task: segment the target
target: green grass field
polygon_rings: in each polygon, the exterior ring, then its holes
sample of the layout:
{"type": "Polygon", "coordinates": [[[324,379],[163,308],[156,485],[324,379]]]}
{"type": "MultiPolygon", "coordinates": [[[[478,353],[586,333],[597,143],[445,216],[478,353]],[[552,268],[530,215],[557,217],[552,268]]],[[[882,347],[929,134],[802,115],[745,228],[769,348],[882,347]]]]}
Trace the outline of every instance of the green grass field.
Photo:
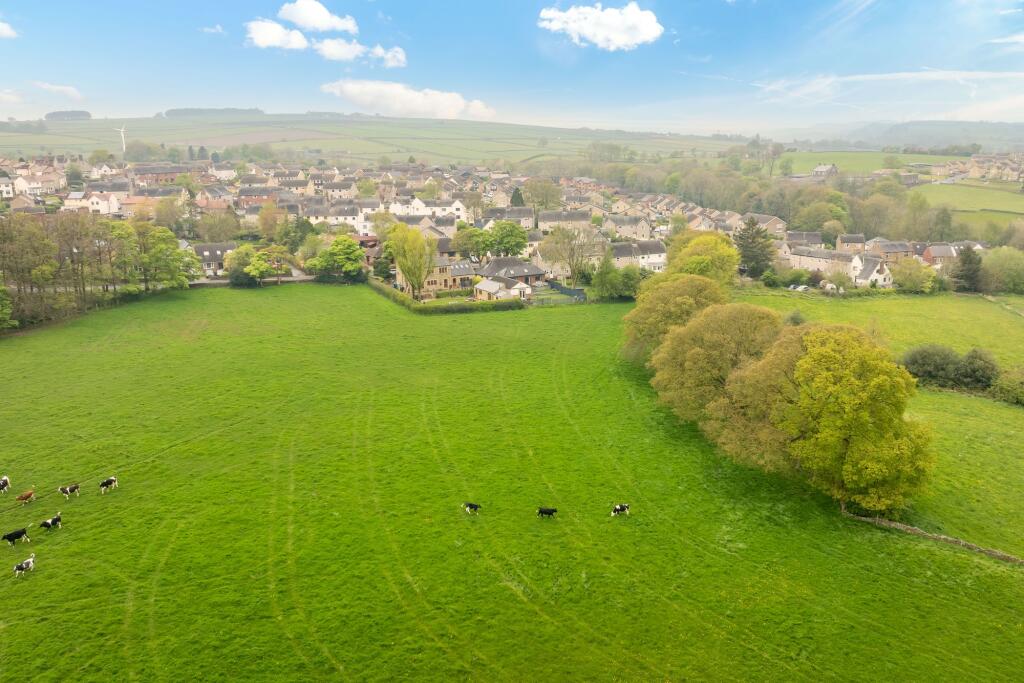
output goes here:
{"type": "Polygon", "coordinates": [[[972,185],[958,184],[927,184],[916,187],[913,191],[924,195],[933,206],[948,205],[957,209],[967,211],[994,211],[1024,213],[1024,194],[1001,189],[972,185]]]}
{"type": "MultiPolygon", "coordinates": [[[[41,499],[24,508],[0,499],[0,524],[6,532],[63,511],[64,529],[0,551],[7,560],[0,625],[0,669],[5,680],[175,679],[292,680],[352,679],[809,680],[1017,680],[1024,662],[1024,572],[987,558],[843,519],[831,502],[797,485],[733,465],[717,456],[700,436],[659,407],[643,373],[617,359],[624,305],[567,306],[466,316],[415,316],[363,287],[293,285],[254,291],[213,289],[174,293],[0,340],[0,465],[17,491],[38,484],[41,499]],[[37,570],[16,580],[8,567],[36,551],[37,570]],[[53,489],[76,479],[84,483],[83,497],[66,502],[53,489]],[[115,473],[122,487],[101,498],[96,482],[115,473]],[[632,503],[631,518],[608,517],[614,502],[632,503]],[[480,517],[468,517],[459,507],[467,499],[484,505],[480,517]],[[538,504],[560,508],[555,520],[535,519],[538,504]]],[[[950,394],[921,394],[912,411],[935,426],[939,471],[912,520],[1022,553],[1020,410],[950,394]]],[[[997,316],[998,304],[947,297],[949,327],[928,326],[905,337],[974,331],[976,320],[990,323],[985,344],[1006,359],[1019,357],[1022,318],[997,316]]],[[[827,309],[801,306],[811,317],[827,309]]]]}
{"type": "Polygon", "coordinates": [[[883,152],[792,152],[783,154],[782,159],[790,158],[793,162],[793,173],[808,173],[816,166],[820,164],[835,164],[839,169],[841,173],[866,174],[885,168],[884,159],[893,155],[903,163],[938,163],[952,159],[957,157],[921,154],[895,154],[883,152]]]}
{"type": "Polygon", "coordinates": [[[330,118],[311,115],[236,115],[181,118],[111,119],[65,122],[46,122],[46,133],[20,133],[0,132],[0,155],[52,152],[88,152],[98,148],[120,150],[119,134],[113,129],[126,126],[128,139],[183,147],[205,145],[216,150],[228,145],[266,143],[272,146],[354,161],[374,161],[384,154],[403,161],[410,155],[437,163],[474,163],[497,159],[516,162],[539,158],[579,158],[581,150],[595,141],[626,145],[638,151],[666,155],[676,152],[699,156],[728,148],[729,142],[708,137],[577,129],[565,129],[498,123],[421,119],[357,118],[330,118]]]}
{"type": "Polygon", "coordinates": [[[742,289],[737,299],[772,308],[784,314],[797,309],[809,320],[830,323],[849,323],[874,332],[898,355],[912,347],[927,343],[943,343],[963,353],[974,347],[982,347],[992,352],[1000,363],[1008,365],[1024,365],[1024,319],[999,305],[979,296],[946,294],[937,296],[885,295],[847,299],[832,299],[814,292],[803,294],[786,290],[742,289]]]}

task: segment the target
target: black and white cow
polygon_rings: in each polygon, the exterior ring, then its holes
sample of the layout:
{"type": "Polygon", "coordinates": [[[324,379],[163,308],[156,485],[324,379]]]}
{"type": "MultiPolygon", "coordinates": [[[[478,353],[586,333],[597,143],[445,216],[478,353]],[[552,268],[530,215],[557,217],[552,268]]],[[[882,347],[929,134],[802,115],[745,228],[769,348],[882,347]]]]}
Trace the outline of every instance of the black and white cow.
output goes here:
{"type": "Polygon", "coordinates": [[[80,496],[80,484],[75,483],[64,486],[59,487],[58,491],[65,496],[68,500],[71,494],[75,494],[76,496],[80,496]]]}
{"type": "Polygon", "coordinates": [[[101,494],[105,494],[107,490],[118,487],[118,481],[116,477],[109,477],[100,483],[101,494]]]}
{"type": "Polygon", "coordinates": [[[26,571],[30,571],[34,570],[34,563],[35,553],[31,553],[30,557],[14,566],[14,572],[16,577],[23,575],[26,571]]]}
{"type": "Polygon", "coordinates": [[[14,546],[19,539],[23,542],[28,542],[31,540],[28,536],[26,527],[8,533],[2,536],[2,539],[8,542],[10,546],[14,546]]]}
{"type": "Polygon", "coordinates": [[[7,493],[10,487],[10,482],[9,477],[5,475],[0,478],[0,493],[5,494],[7,493]]]}
{"type": "Polygon", "coordinates": [[[55,527],[58,528],[62,528],[61,519],[61,514],[59,511],[56,516],[52,518],[42,521],[39,526],[47,530],[48,531],[55,527]]]}
{"type": "Polygon", "coordinates": [[[557,512],[556,508],[539,507],[537,510],[537,517],[546,517],[553,518],[557,512]]]}
{"type": "Polygon", "coordinates": [[[479,513],[481,506],[478,504],[470,502],[464,502],[463,506],[466,513],[469,514],[479,513]]]}
{"type": "Polygon", "coordinates": [[[617,516],[624,513],[624,514],[629,515],[630,511],[630,508],[629,504],[616,504],[613,508],[611,512],[611,516],[617,516]]]}

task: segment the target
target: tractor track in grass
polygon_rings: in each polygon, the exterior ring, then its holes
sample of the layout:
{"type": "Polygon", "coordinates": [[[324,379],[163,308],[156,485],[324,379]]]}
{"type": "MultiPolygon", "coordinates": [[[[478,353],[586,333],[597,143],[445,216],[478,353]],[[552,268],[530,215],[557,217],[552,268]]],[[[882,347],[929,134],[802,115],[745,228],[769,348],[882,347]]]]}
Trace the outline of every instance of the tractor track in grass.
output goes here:
{"type": "MultiPolygon", "coordinates": [[[[277,569],[278,565],[277,552],[277,543],[274,527],[273,520],[277,520],[278,498],[277,487],[272,485],[270,489],[270,503],[269,518],[272,522],[268,527],[267,562],[267,584],[270,608],[277,628],[283,634],[294,651],[311,671],[316,668],[301,643],[292,630],[290,621],[286,617],[279,600],[277,569]]],[[[280,481],[280,464],[279,459],[276,455],[268,460],[272,461],[273,482],[280,481]]],[[[285,431],[280,431],[273,450],[279,452],[285,431]]]]}
{"type": "MultiPolygon", "coordinates": [[[[136,592],[142,580],[129,579],[125,604],[125,612],[122,620],[121,637],[123,644],[123,654],[127,667],[127,677],[134,679],[138,678],[136,657],[131,646],[135,644],[131,629],[134,618],[136,592]]],[[[172,525],[172,519],[164,518],[158,525],[142,554],[138,559],[135,567],[136,573],[143,566],[148,565],[150,557],[158,548],[165,537],[165,528],[172,525]]]]}
{"type": "MultiPolygon", "coordinates": [[[[695,600],[687,598],[681,591],[677,596],[680,601],[689,603],[695,614],[701,615],[701,621],[719,634],[719,636],[757,654],[768,661],[790,671],[794,675],[810,679],[808,674],[792,667],[786,660],[788,654],[778,649],[772,653],[761,650],[752,644],[752,635],[748,629],[744,629],[709,610],[695,600]],[[731,630],[722,625],[715,625],[708,618],[711,614],[726,624],[731,630]],[[733,630],[743,631],[740,636],[734,635],[733,630]]],[[[594,438],[585,434],[572,413],[568,398],[571,394],[569,381],[568,364],[570,348],[579,348],[583,340],[578,338],[585,331],[577,326],[575,343],[570,344],[568,339],[561,339],[561,346],[553,357],[556,368],[552,375],[556,380],[553,384],[554,392],[566,421],[571,424],[582,443],[594,443],[594,438]]],[[[615,456],[606,457],[620,478],[627,481],[635,497],[643,503],[647,501],[641,489],[615,456]]],[[[644,515],[650,511],[652,517],[676,531],[672,536],[677,539],[687,539],[686,531],[674,520],[654,506],[650,508],[644,507],[644,515]]],[[[658,599],[676,612],[684,613],[676,602],[663,595],[657,595],[658,599]]],[[[689,546],[709,558],[714,554],[698,544],[689,541],[689,546]]],[[[603,452],[607,450],[598,448],[594,452],[603,452]]],[[[814,667],[821,674],[820,667],[814,667]]]]}
{"type": "MultiPolygon", "coordinates": [[[[505,585],[523,602],[534,610],[540,616],[556,626],[570,620],[579,631],[587,632],[593,640],[608,644],[608,639],[594,631],[591,626],[570,613],[562,612],[564,618],[553,617],[521,591],[508,578],[509,567],[504,567],[487,552],[478,546],[478,552],[485,558],[501,579],[501,585],[505,585]]],[[[431,446],[431,451],[440,469],[441,463],[437,453],[437,442],[434,437],[435,433],[449,456],[448,461],[461,480],[464,492],[470,490],[469,482],[454,459],[451,446],[444,436],[436,401],[433,405],[433,419],[428,415],[426,406],[429,401],[429,395],[436,395],[436,391],[424,393],[424,399],[421,404],[421,412],[427,429],[425,433],[431,446]]],[[[537,587],[533,581],[520,569],[512,563],[507,563],[521,584],[527,588],[533,595],[543,596],[548,604],[554,604],[553,600],[537,587]]],[[[637,655],[629,653],[638,663],[654,672],[659,673],[655,667],[637,655]]],[[[606,657],[604,647],[595,651],[606,657]]],[[[619,661],[613,658],[608,661],[614,666],[619,661]]]]}
{"type": "Polygon", "coordinates": [[[163,660],[160,648],[156,646],[158,635],[156,627],[156,599],[164,571],[173,551],[177,544],[178,538],[185,523],[182,521],[178,521],[169,539],[164,541],[156,568],[149,582],[149,592],[147,602],[147,647],[149,651],[155,676],[166,678],[162,676],[163,672],[163,660]]]}
{"type": "Polygon", "coordinates": [[[345,668],[321,641],[306,612],[301,599],[295,588],[294,578],[298,572],[295,561],[294,535],[295,519],[295,451],[294,446],[295,438],[293,434],[288,447],[288,490],[287,503],[285,553],[287,569],[289,574],[288,589],[291,602],[297,611],[303,626],[309,635],[311,641],[338,673],[343,673],[345,668]]]}
{"type": "MultiPolygon", "coordinates": [[[[393,558],[404,580],[412,590],[421,607],[430,607],[412,579],[412,575],[403,558],[393,530],[386,520],[388,513],[381,504],[375,466],[367,448],[359,444],[372,443],[370,437],[373,432],[373,409],[366,410],[362,400],[358,405],[366,415],[365,434],[360,435],[354,427],[352,448],[353,454],[361,452],[365,454],[362,460],[369,496],[374,506],[374,515],[380,520],[381,528],[386,539],[387,550],[393,558]]],[[[409,620],[449,657],[451,662],[457,662],[465,672],[472,672],[472,665],[453,650],[435,630],[436,626],[428,624],[421,616],[421,611],[413,609],[395,577],[388,569],[382,568],[382,572],[389,586],[409,620]]],[[[484,662],[488,660],[471,643],[468,649],[484,662]]],[[[361,400],[374,395],[370,389],[359,393],[361,400]]],[[[447,631],[453,635],[459,632],[446,622],[447,631]]]]}

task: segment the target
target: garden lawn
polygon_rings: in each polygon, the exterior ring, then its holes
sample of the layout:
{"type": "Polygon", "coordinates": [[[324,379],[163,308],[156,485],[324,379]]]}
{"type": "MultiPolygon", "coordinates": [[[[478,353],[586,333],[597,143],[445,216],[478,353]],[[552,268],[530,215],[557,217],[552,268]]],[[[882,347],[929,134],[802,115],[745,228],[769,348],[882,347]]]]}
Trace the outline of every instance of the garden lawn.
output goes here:
{"type": "MultiPolygon", "coordinates": [[[[21,580],[5,570],[0,636],[0,675],[5,680],[317,680],[326,679],[824,680],[1017,679],[1024,664],[1024,569],[842,518],[831,502],[799,486],[724,462],[696,432],[659,408],[643,374],[617,359],[624,305],[571,306],[462,316],[415,316],[364,287],[291,285],[244,291],[212,289],[175,293],[0,340],[0,467],[18,491],[37,484],[41,498],[22,509],[10,495],[0,500],[0,524],[6,532],[63,511],[63,530],[33,530],[33,543],[0,549],[9,566],[36,551],[37,569],[21,580]],[[75,480],[83,483],[83,496],[65,502],[54,489],[75,480]],[[611,518],[608,510],[618,501],[632,504],[632,517],[611,518]],[[121,488],[100,497],[97,482],[114,474],[121,488]],[[533,516],[540,504],[560,509],[555,520],[533,516]],[[461,512],[466,500],[483,505],[479,517],[461,512]]],[[[965,535],[1021,547],[1021,503],[1002,499],[1024,483],[1009,414],[990,413],[1004,424],[996,430],[959,396],[914,406],[939,433],[940,474],[917,516],[965,535]]],[[[970,320],[949,329],[972,334],[970,320]]]]}

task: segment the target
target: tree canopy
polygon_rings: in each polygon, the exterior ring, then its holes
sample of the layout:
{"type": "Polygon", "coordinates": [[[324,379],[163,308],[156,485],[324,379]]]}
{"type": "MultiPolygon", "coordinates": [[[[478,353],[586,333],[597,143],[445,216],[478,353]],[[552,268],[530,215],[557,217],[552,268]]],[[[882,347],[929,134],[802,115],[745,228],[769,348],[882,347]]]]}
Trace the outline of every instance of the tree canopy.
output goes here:
{"type": "Polygon", "coordinates": [[[660,344],[664,336],[671,327],[685,325],[693,315],[711,305],[724,303],[728,300],[724,289],[716,282],[706,277],[686,274],[674,274],[654,287],[643,287],[637,298],[637,305],[625,316],[626,340],[624,351],[626,356],[635,360],[646,360],[660,344]]]}

